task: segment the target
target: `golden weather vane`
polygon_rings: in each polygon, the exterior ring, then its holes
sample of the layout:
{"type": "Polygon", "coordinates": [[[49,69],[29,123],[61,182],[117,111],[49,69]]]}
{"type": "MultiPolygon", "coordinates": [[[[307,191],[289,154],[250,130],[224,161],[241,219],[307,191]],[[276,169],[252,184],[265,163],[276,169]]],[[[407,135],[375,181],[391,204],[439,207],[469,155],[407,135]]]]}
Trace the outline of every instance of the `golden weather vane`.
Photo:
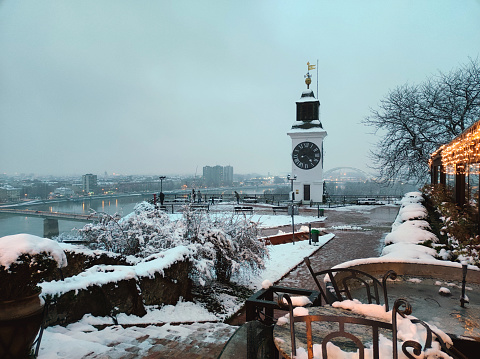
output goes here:
{"type": "Polygon", "coordinates": [[[305,82],[307,86],[307,89],[309,89],[309,85],[311,84],[311,76],[309,72],[311,70],[315,69],[316,67],[316,65],[311,65],[308,61],[307,64],[308,69],[307,74],[303,77],[305,77],[305,82]]]}

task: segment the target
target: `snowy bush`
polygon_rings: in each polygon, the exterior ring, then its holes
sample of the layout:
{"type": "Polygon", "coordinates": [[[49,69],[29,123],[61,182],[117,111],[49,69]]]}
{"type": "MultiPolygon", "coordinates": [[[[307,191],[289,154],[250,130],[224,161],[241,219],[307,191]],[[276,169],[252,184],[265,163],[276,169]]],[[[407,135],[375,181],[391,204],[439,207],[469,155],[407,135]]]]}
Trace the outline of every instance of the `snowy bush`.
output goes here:
{"type": "Polygon", "coordinates": [[[440,223],[439,235],[446,238],[446,243],[443,249],[443,256],[448,255],[453,259],[459,261],[466,261],[471,264],[480,266],[480,237],[477,231],[477,225],[478,211],[475,205],[466,204],[462,209],[456,205],[453,199],[453,189],[440,185],[435,186],[427,186],[423,189],[428,199],[438,215],[440,223]]]}
{"type": "Polygon", "coordinates": [[[0,301],[5,301],[14,300],[27,297],[41,292],[38,284],[53,274],[57,268],[63,267],[67,265],[67,260],[64,252],[56,242],[52,240],[27,234],[19,234],[2,237],[0,239],[0,301]]]}
{"type": "Polygon", "coordinates": [[[431,232],[422,226],[417,226],[417,222],[427,222],[423,221],[409,221],[404,223],[399,226],[385,237],[385,244],[388,245],[394,243],[411,243],[415,244],[430,243],[434,243],[438,242],[438,238],[431,232]]]}
{"type": "Polygon", "coordinates": [[[422,193],[420,192],[409,192],[405,194],[401,200],[401,204],[403,205],[413,203],[419,203],[419,204],[423,203],[424,199],[422,193]]]}
{"type": "Polygon", "coordinates": [[[88,243],[90,248],[110,251],[126,255],[136,255],[144,258],[150,255],[164,250],[182,245],[190,247],[194,253],[191,259],[193,264],[191,274],[193,280],[203,285],[208,281],[216,279],[221,282],[228,283],[232,275],[241,269],[250,273],[264,268],[264,257],[268,254],[264,242],[258,240],[258,223],[245,216],[230,215],[222,214],[213,215],[204,211],[195,211],[188,205],[184,206],[182,218],[172,222],[167,214],[158,210],[153,205],[143,202],[135,207],[134,212],[124,218],[102,214],[100,222],[84,226],[79,232],[88,243]]]}
{"type": "Polygon", "coordinates": [[[201,284],[204,278],[211,279],[215,277],[219,282],[228,283],[232,275],[242,267],[252,272],[264,268],[264,257],[268,254],[264,242],[258,240],[258,223],[245,216],[239,216],[232,214],[221,214],[211,215],[202,211],[192,211],[190,206],[185,206],[181,223],[184,227],[184,237],[186,241],[197,245],[197,262],[204,262],[194,266],[201,284]]]}

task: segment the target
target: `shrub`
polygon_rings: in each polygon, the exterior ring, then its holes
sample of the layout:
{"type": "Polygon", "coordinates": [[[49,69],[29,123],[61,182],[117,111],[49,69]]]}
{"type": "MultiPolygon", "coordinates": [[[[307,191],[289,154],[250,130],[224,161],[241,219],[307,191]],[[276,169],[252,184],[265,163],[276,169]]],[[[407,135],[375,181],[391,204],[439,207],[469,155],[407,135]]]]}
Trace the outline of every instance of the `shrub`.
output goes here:
{"type": "Polygon", "coordinates": [[[46,253],[41,253],[34,255],[24,254],[18,257],[17,261],[11,264],[8,269],[4,266],[0,266],[0,300],[4,301],[27,297],[36,294],[40,292],[40,288],[38,284],[43,279],[55,271],[57,267],[57,262],[46,253]]]}
{"type": "Polygon", "coordinates": [[[19,234],[0,238],[0,301],[7,301],[27,297],[39,293],[40,289],[37,285],[46,278],[51,276],[58,267],[62,267],[66,265],[66,258],[65,254],[55,241],[48,239],[26,234],[19,234]]]}
{"type": "Polygon", "coordinates": [[[455,203],[452,189],[442,185],[436,185],[434,186],[426,186],[423,190],[437,216],[440,225],[432,225],[445,245],[445,249],[451,253],[452,257],[460,261],[465,260],[478,266],[480,263],[479,255],[480,249],[480,237],[478,234],[478,208],[470,203],[466,203],[464,207],[460,207],[455,203]]]}
{"type": "Polygon", "coordinates": [[[89,244],[91,249],[101,249],[127,255],[136,255],[142,257],[181,245],[185,245],[193,248],[191,277],[198,283],[203,285],[208,281],[216,279],[221,282],[228,283],[232,275],[241,269],[251,273],[264,267],[264,258],[267,253],[265,244],[257,239],[258,235],[258,223],[245,216],[218,214],[211,214],[204,211],[194,211],[189,204],[183,208],[182,218],[176,221],[171,221],[166,213],[158,210],[152,205],[143,202],[136,206],[133,213],[124,218],[102,214],[101,220],[97,223],[85,225],[79,232],[89,244]]]}

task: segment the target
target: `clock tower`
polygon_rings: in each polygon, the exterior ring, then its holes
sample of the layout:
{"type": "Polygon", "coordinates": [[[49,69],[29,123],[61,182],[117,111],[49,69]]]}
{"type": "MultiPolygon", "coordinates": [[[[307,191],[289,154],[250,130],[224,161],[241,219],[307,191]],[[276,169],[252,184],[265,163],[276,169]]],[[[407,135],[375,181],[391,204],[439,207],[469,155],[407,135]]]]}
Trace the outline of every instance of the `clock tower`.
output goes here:
{"type": "MultiPolygon", "coordinates": [[[[308,71],[304,78],[307,85],[307,90],[303,92],[300,99],[296,103],[296,120],[291,129],[287,134],[291,137],[292,143],[292,152],[291,156],[292,164],[292,177],[297,177],[293,182],[293,189],[295,196],[295,200],[304,203],[317,202],[315,203],[323,202],[323,139],[326,137],[327,133],[323,128],[319,118],[319,110],[320,104],[319,100],[315,98],[313,90],[309,89],[311,82],[311,76],[308,71]]],[[[311,65],[307,62],[308,70],[314,69],[316,65],[311,65]]]]}

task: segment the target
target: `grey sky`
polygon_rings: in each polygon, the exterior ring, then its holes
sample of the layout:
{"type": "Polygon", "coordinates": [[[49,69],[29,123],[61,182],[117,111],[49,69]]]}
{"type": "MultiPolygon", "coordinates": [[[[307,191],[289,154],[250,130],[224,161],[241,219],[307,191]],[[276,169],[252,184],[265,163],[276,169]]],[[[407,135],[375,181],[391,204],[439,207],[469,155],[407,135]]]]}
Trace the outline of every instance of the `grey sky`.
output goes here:
{"type": "MultiPolygon", "coordinates": [[[[319,61],[319,99],[321,103],[321,121],[328,134],[325,143],[325,169],[347,165],[367,170],[368,152],[375,140],[361,121],[389,90],[405,83],[418,83],[440,70],[446,72],[480,55],[480,0],[389,1],[121,1],[44,1],[0,0],[0,173],[75,174],[91,173],[156,174],[200,174],[204,165],[233,165],[235,173],[287,174],[291,169],[289,130],[295,119],[295,104],[305,87],[306,63],[319,61]]],[[[316,70],[311,85],[316,93],[316,70]]]]}

